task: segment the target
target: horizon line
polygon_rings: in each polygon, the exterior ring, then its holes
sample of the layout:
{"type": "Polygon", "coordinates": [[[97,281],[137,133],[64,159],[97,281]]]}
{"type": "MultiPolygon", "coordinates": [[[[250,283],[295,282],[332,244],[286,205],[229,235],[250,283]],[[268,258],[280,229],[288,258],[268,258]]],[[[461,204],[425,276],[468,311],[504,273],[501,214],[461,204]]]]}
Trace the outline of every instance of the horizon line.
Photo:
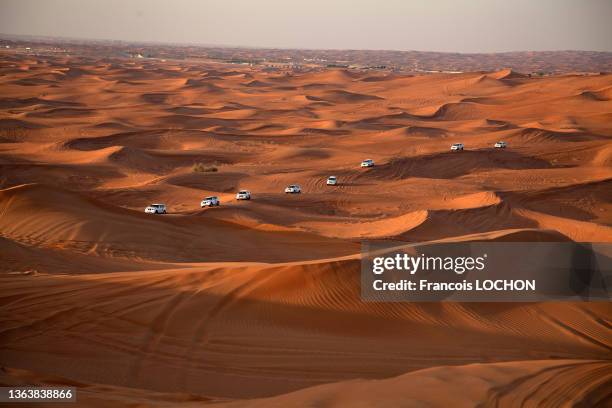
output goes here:
{"type": "Polygon", "coordinates": [[[612,54],[612,51],[569,49],[547,50],[524,50],[480,52],[435,51],[433,50],[413,50],[362,48],[317,48],[295,47],[252,46],[242,45],[218,44],[195,43],[189,42],[182,42],[135,40],[122,40],[106,38],[76,37],[59,36],[38,34],[20,34],[0,33],[0,39],[10,40],[10,37],[25,39],[29,39],[33,41],[46,39],[51,40],[90,42],[115,42],[136,45],[160,45],[186,47],[192,46],[204,48],[214,48],[268,50],[303,51],[372,51],[416,53],[456,54],[463,55],[481,55],[502,54],[525,53],[543,53],[566,52],[574,52],[612,54]]]}

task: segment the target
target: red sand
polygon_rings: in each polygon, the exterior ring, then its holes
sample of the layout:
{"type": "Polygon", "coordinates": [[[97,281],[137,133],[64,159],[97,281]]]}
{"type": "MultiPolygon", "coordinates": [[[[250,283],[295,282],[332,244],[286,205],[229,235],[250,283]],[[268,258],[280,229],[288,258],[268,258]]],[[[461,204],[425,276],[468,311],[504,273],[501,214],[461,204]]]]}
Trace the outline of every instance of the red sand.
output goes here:
{"type": "Polygon", "coordinates": [[[359,239],[386,238],[409,241],[445,240],[541,240],[612,241],[612,75],[526,78],[510,71],[371,79],[379,74],[337,71],[288,75],[268,74],[245,68],[155,61],[94,62],[75,58],[38,60],[7,56],[0,63],[0,322],[1,384],[76,384],[81,404],[90,406],[193,405],[216,403],[232,406],[477,406],[555,406],[581,403],[587,406],[610,403],[611,364],[610,307],[608,303],[484,304],[363,304],[359,298],[359,239]],[[142,209],[153,202],[167,203],[170,215],[146,216],[142,209]],[[198,203],[206,195],[219,195],[222,206],[201,211],[198,203]],[[285,195],[282,191],[287,184],[301,183],[303,195],[285,195]],[[246,202],[233,199],[239,189],[251,189],[253,200],[246,202]],[[193,172],[195,162],[218,168],[217,172],[193,172]],[[378,166],[368,170],[359,168],[360,160],[372,157],[378,166]],[[451,143],[464,142],[465,152],[449,153],[451,143]],[[338,187],[325,186],[327,175],[338,175],[338,187]],[[491,148],[498,139],[509,143],[506,151],[491,148]]]}

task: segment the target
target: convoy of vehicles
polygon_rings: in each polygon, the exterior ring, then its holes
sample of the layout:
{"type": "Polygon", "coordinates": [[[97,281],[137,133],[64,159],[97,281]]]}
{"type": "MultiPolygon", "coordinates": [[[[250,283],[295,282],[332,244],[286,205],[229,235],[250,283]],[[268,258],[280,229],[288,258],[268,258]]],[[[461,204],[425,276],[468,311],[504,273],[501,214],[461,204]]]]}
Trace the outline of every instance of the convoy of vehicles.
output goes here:
{"type": "MultiPolygon", "coordinates": [[[[165,204],[161,204],[151,204],[145,208],[145,213],[152,214],[165,214],[167,213],[165,204]]],[[[220,205],[220,199],[216,196],[207,196],[201,202],[201,207],[211,207],[220,205]]],[[[284,192],[287,194],[301,194],[301,187],[296,184],[291,184],[285,188],[284,192]]],[[[251,192],[247,190],[241,190],[235,195],[236,200],[251,200],[251,192]]],[[[336,176],[329,176],[326,181],[326,185],[330,186],[334,186],[338,185],[338,180],[336,176]]],[[[461,151],[465,149],[463,143],[455,143],[451,145],[451,151],[461,151]]],[[[373,167],[375,162],[371,159],[366,159],[361,162],[361,167],[373,167]]],[[[499,141],[494,144],[494,148],[507,148],[507,143],[503,141],[499,141]]]]}

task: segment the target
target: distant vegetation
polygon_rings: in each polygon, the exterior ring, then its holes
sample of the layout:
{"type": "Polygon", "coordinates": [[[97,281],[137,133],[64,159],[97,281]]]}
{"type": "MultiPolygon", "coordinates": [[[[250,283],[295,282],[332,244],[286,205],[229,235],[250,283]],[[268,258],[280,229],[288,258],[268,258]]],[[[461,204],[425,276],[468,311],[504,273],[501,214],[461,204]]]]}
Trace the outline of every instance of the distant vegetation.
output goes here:
{"type": "MultiPolygon", "coordinates": [[[[525,51],[494,53],[471,53],[383,50],[319,50],[264,48],[210,47],[193,45],[114,42],[115,41],[73,40],[57,38],[22,36],[0,34],[2,48],[8,46],[13,53],[34,53],[38,55],[62,55],[66,54],[93,57],[113,57],[135,59],[149,58],[168,59],[213,59],[241,65],[248,64],[259,65],[276,69],[282,68],[302,70],[317,69],[328,67],[366,69],[376,69],[409,72],[461,71],[465,72],[484,71],[497,71],[503,68],[510,68],[518,72],[537,75],[541,72],[547,74],[555,74],[573,72],[588,72],[595,73],[612,71],[612,52],[588,51],[525,51]]],[[[9,52],[5,48],[4,55],[9,52]]]]}
{"type": "Polygon", "coordinates": [[[192,166],[192,170],[195,172],[217,172],[218,168],[214,166],[203,164],[205,163],[196,163],[192,166]]]}

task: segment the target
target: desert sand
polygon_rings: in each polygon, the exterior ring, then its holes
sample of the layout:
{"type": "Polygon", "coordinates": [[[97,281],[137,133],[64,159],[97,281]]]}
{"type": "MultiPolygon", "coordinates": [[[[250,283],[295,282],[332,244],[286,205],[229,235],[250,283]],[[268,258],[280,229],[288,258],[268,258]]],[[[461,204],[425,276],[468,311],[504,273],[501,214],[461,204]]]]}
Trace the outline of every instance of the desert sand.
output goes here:
{"type": "Polygon", "coordinates": [[[359,255],[361,239],[390,239],[409,242],[442,240],[517,241],[612,241],[612,75],[565,75],[531,79],[510,70],[458,74],[402,75],[372,71],[325,70],[305,73],[280,73],[233,65],[176,61],[22,56],[3,53],[0,66],[0,384],[69,384],[79,387],[78,400],[84,406],[390,406],[556,406],[565,404],[604,405],[612,403],[612,310],[609,303],[362,303],[359,296],[359,255]],[[158,202],[168,205],[167,215],[145,215],[144,206],[158,202]],[[199,200],[208,195],[219,195],[222,205],[201,210],[199,200]],[[301,184],[302,195],[284,195],[285,185],[301,184]],[[235,201],[239,188],[252,191],[252,201],[235,201]],[[378,164],[372,169],[361,169],[358,164],[369,157],[378,164]],[[194,172],[197,163],[216,168],[217,172],[194,172]],[[449,146],[464,142],[466,151],[451,154],[449,146]],[[337,175],[339,186],[325,186],[328,175],[337,175]],[[492,149],[499,139],[508,142],[508,149],[492,149]]]}

